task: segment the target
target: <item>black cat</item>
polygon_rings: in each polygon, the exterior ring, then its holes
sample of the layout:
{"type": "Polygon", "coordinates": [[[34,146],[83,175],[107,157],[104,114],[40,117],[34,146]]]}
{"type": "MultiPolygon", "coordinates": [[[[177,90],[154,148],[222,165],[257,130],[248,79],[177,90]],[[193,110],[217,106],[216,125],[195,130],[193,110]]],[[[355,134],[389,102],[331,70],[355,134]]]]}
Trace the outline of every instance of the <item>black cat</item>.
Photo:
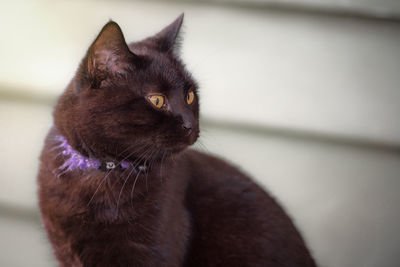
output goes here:
{"type": "Polygon", "coordinates": [[[217,158],[186,148],[195,142],[199,134],[199,115],[198,86],[180,60],[176,41],[183,19],[182,15],[156,35],[127,46],[119,26],[114,22],[107,23],[88,50],[75,76],[59,100],[54,112],[54,126],[47,136],[41,158],[41,166],[38,178],[40,187],[39,198],[43,221],[60,266],[268,266],[316,266],[304,242],[289,218],[278,204],[248,177],[231,165],[217,158]]]}

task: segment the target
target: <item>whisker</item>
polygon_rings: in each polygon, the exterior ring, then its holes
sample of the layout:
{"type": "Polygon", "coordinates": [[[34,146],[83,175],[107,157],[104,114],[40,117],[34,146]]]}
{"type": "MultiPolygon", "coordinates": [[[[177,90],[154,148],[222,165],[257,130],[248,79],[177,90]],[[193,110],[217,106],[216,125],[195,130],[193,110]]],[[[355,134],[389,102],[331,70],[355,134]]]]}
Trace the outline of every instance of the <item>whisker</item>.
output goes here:
{"type": "MultiPolygon", "coordinates": [[[[141,145],[137,147],[135,148],[137,149],[135,149],[128,154],[128,155],[121,160],[119,161],[117,161],[117,165],[131,156],[135,153],[139,152],[144,149],[146,149],[148,145],[141,145]]],[[[125,151],[132,148],[133,146],[134,145],[130,146],[130,148],[125,149],[125,151]]],[[[121,154],[124,152],[120,153],[121,154]]],[[[118,158],[118,155],[117,156],[118,158]]]]}
{"type": "MultiPolygon", "coordinates": [[[[133,206],[133,193],[138,179],[140,174],[143,171],[140,169],[138,169],[138,172],[132,187],[130,196],[131,200],[131,206],[133,206]]],[[[151,153],[155,152],[154,151],[150,149],[149,150],[148,148],[147,153],[146,153],[141,156],[142,157],[137,159],[138,161],[137,165],[135,165],[135,169],[140,164],[140,160],[144,157],[150,154],[151,153]]]]}
{"type": "Polygon", "coordinates": [[[129,174],[125,180],[123,185],[120,191],[117,202],[116,206],[117,208],[117,213],[118,215],[119,207],[119,202],[124,188],[131,175],[135,169],[136,168],[132,168],[132,169],[129,174]]]}
{"type": "Polygon", "coordinates": [[[132,155],[137,152],[141,151],[142,149],[145,150],[141,152],[140,156],[136,158],[134,162],[132,162],[133,165],[135,161],[136,162],[137,159],[141,157],[144,153],[146,153],[151,145],[150,144],[146,144],[148,145],[145,145],[141,147],[139,148],[141,149],[137,149],[131,153],[123,159],[121,161],[117,162],[117,166],[118,164],[122,164],[120,163],[125,160],[132,155]]]}
{"type": "Polygon", "coordinates": [[[160,170],[161,184],[163,184],[163,161],[166,154],[166,150],[165,152],[164,150],[163,155],[161,159],[160,166],[160,170]]]}
{"type": "Polygon", "coordinates": [[[201,140],[198,140],[196,144],[198,144],[202,149],[203,147],[203,150],[209,153],[210,153],[209,149],[207,148],[201,140]]]}
{"type": "Polygon", "coordinates": [[[91,198],[88,203],[87,206],[89,206],[94,197],[97,192],[108,176],[112,171],[111,169],[102,179],[102,180],[97,187],[91,198]]]}
{"type": "Polygon", "coordinates": [[[128,150],[130,150],[133,146],[134,148],[135,144],[133,144],[129,146],[115,156],[118,157],[122,154],[128,150]]]}
{"type": "Polygon", "coordinates": [[[147,145],[147,150],[146,150],[137,157],[132,163],[135,167],[136,169],[138,165],[139,165],[141,160],[143,160],[144,157],[148,157],[146,156],[150,153],[147,153],[152,151],[150,144],[148,147],[147,145]]]}
{"type": "MultiPolygon", "coordinates": [[[[155,148],[151,154],[150,153],[149,159],[149,163],[146,174],[145,178],[146,186],[146,190],[148,193],[148,174],[154,161],[153,159],[152,161],[152,157],[157,150],[155,148]]],[[[145,166],[147,161],[147,159],[145,162],[145,166]]]]}
{"type": "Polygon", "coordinates": [[[133,194],[136,183],[141,172],[141,170],[139,170],[135,178],[131,191],[130,195],[131,203],[132,208],[133,206],[133,194]]]}

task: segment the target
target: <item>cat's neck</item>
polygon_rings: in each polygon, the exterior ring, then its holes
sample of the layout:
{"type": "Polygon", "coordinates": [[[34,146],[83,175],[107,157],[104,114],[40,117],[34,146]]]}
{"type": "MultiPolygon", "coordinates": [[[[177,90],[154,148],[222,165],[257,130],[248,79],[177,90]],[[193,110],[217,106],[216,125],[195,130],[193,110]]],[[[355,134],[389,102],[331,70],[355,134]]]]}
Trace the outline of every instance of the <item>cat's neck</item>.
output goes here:
{"type": "Polygon", "coordinates": [[[58,167],[59,171],[66,172],[77,170],[89,170],[94,169],[102,171],[106,171],[117,170],[122,171],[127,170],[131,170],[136,173],[144,172],[142,173],[148,172],[149,164],[145,161],[140,161],[138,160],[130,161],[123,159],[122,160],[110,159],[104,160],[99,158],[93,157],[87,157],[83,155],[76,150],[70,145],[65,137],[60,134],[56,133],[54,137],[55,144],[53,148],[59,150],[59,155],[62,155],[64,159],[64,163],[58,167]]]}

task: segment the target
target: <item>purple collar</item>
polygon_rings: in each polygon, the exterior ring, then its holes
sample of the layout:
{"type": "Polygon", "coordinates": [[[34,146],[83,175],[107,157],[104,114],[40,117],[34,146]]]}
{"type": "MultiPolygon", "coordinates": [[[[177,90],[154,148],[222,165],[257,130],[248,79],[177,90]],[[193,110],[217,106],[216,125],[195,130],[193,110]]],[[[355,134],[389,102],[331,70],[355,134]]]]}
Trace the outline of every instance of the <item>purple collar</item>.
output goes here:
{"type": "MultiPolygon", "coordinates": [[[[124,160],[115,162],[111,161],[103,162],[97,159],[93,158],[88,158],[82,155],[71,147],[67,141],[64,137],[60,135],[56,135],[55,140],[59,143],[53,149],[63,149],[60,153],[64,156],[65,160],[64,162],[58,169],[65,172],[72,171],[77,169],[84,170],[95,169],[103,171],[118,170],[123,170],[131,168],[137,169],[136,168],[133,164],[129,162],[124,160]]],[[[138,165],[137,170],[142,171],[146,171],[146,165],[138,165]]]]}

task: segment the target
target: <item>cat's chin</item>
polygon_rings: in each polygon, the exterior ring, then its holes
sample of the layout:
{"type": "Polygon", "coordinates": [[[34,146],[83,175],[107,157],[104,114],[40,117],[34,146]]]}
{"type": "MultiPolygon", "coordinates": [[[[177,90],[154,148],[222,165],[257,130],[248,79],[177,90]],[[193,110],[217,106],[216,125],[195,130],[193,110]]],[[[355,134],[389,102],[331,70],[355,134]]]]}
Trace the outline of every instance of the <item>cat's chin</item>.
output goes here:
{"type": "Polygon", "coordinates": [[[182,152],[192,145],[194,144],[197,139],[196,137],[195,139],[189,142],[183,143],[184,142],[176,144],[175,145],[164,149],[165,152],[171,155],[178,154],[182,152]]]}
{"type": "Polygon", "coordinates": [[[187,144],[181,144],[183,145],[178,145],[174,147],[166,149],[165,151],[170,154],[177,154],[183,151],[189,147],[189,145],[187,144]]]}

